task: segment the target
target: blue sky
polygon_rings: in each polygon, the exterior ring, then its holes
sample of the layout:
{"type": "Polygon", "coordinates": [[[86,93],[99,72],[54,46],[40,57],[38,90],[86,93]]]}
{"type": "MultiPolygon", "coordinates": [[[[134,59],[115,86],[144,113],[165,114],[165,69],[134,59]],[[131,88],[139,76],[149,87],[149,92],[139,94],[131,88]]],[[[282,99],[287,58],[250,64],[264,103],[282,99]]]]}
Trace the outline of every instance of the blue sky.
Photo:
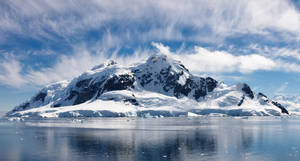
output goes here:
{"type": "Polygon", "coordinates": [[[208,75],[232,85],[238,82],[246,82],[257,92],[262,92],[272,96],[279,94],[292,95],[299,95],[300,67],[300,2],[289,0],[259,0],[255,1],[243,0],[238,1],[226,0],[167,0],[163,1],[157,0],[146,1],[134,0],[93,0],[89,1],[69,0],[29,0],[25,3],[21,0],[6,0],[0,2],[0,110],[7,110],[29,98],[43,86],[53,82],[72,78],[98,64],[102,63],[108,59],[114,59],[123,64],[138,62],[150,55],[158,52],[170,54],[179,59],[194,73],[204,76],[208,75]]]}

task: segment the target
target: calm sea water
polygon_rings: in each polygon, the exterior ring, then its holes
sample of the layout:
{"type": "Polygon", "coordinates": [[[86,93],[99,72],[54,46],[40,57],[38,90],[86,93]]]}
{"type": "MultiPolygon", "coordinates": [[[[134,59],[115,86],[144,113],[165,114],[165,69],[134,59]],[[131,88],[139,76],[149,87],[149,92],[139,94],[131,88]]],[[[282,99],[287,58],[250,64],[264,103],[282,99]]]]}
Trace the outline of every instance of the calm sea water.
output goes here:
{"type": "Polygon", "coordinates": [[[200,161],[204,160],[215,161],[244,161],[248,160],[259,161],[300,161],[300,118],[294,118],[267,117],[259,118],[220,118],[203,117],[199,118],[162,118],[158,119],[114,118],[92,119],[72,120],[74,119],[54,120],[0,121],[0,161],[92,161],[96,160],[119,161],[150,160],[154,161],[165,160],[184,161],[182,160],[200,161]]]}

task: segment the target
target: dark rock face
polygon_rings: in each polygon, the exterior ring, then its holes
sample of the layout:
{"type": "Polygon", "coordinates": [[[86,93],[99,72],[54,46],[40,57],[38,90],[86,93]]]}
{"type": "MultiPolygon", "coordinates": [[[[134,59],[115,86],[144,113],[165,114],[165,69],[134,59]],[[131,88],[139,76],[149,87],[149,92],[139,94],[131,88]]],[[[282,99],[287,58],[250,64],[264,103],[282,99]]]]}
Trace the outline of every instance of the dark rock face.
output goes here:
{"type": "MultiPolygon", "coordinates": [[[[75,89],[74,87],[71,91],[70,89],[69,96],[64,100],[71,100],[75,98],[75,100],[73,104],[74,105],[80,104],[85,102],[93,98],[97,93],[100,90],[101,84],[104,82],[102,81],[94,83],[90,81],[92,81],[92,79],[86,79],[80,81],[75,84],[75,89]]],[[[53,106],[59,107],[60,105],[60,103],[53,106]]]]}
{"type": "Polygon", "coordinates": [[[208,92],[212,92],[217,86],[218,82],[212,78],[211,77],[207,77],[205,81],[206,81],[207,90],[208,92]]]}
{"type": "Polygon", "coordinates": [[[174,96],[178,97],[176,98],[180,97],[180,95],[188,96],[188,95],[191,91],[194,86],[195,88],[195,86],[194,82],[190,79],[187,79],[185,84],[183,86],[179,84],[177,84],[174,88],[174,96]]]}
{"type": "Polygon", "coordinates": [[[145,85],[150,83],[153,79],[151,78],[152,74],[153,73],[145,73],[147,74],[143,74],[141,77],[137,78],[142,81],[140,83],[143,88],[145,85]]]}
{"type": "Polygon", "coordinates": [[[62,105],[60,104],[54,104],[53,107],[60,107],[62,105]]]}
{"type": "Polygon", "coordinates": [[[24,104],[20,106],[23,110],[24,109],[30,105],[29,102],[28,102],[24,103],[24,104]]]}
{"type": "Polygon", "coordinates": [[[174,94],[177,98],[181,95],[188,96],[189,93],[194,89],[195,92],[194,92],[193,96],[196,100],[207,95],[208,92],[212,92],[216,87],[218,82],[215,80],[209,77],[205,78],[200,78],[196,77],[193,79],[187,79],[185,84],[183,86],[179,84],[176,85],[174,89],[174,94]]]}
{"type": "Polygon", "coordinates": [[[217,81],[213,80],[213,79],[209,77],[207,78],[201,78],[195,83],[195,87],[192,87],[196,90],[195,91],[194,95],[193,95],[195,99],[200,99],[198,98],[206,96],[207,92],[211,92],[217,85],[217,81]]]}
{"type": "Polygon", "coordinates": [[[143,64],[139,69],[139,67],[132,70],[137,79],[137,83],[138,83],[143,87],[148,90],[159,89],[163,90],[166,94],[180,98],[186,96],[193,96],[197,101],[201,97],[207,96],[207,92],[212,92],[216,87],[218,83],[217,81],[210,77],[204,78],[191,75],[184,65],[178,63],[175,67],[170,65],[166,63],[167,60],[165,56],[154,56],[148,60],[146,64],[143,64]],[[154,70],[158,61],[160,66],[162,63],[164,67],[159,70],[154,70]]]}
{"type": "Polygon", "coordinates": [[[268,97],[262,93],[258,93],[258,95],[262,96],[266,98],[268,97]]]}
{"type": "Polygon", "coordinates": [[[135,81],[135,79],[132,75],[126,74],[122,74],[124,75],[115,75],[111,78],[108,79],[105,84],[103,89],[107,91],[121,90],[125,90],[131,88],[133,88],[133,85],[135,81]]]}
{"type": "Polygon", "coordinates": [[[47,95],[47,94],[42,92],[40,93],[39,94],[35,96],[34,100],[37,101],[42,101],[42,103],[47,95]]]}
{"type": "Polygon", "coordinates": [[[91,99],[92,99],[96,92],[96,90],[90,89],[92,90],[85,89],[87,90],[84,90],[80,93],[77,94],[77,97],[73,105],[75,105],[83,103],[91,99]]]}
{"type": "Polygon", "coordinates": [[[238,104],[238,106],[241,106],[243,104],[245,97],[243,94],[242,98],[238,104]]]}
{"type": "Polygon", "coordinates": [[[139,105],[138,101],[135,99],[127,98],[129,99],[125,99],[122,101],[127,102],[131,103],[131,104],[136,106],[139,105]]]}
{"type": "Polygon", "coordinates": [[[195,90],[195,91],[194,95],[193,95],[195,99],[199,99],[201,97],[207,96],[205,95],[207,94],[205,89],[201,88],[203,89],[199,89],[195,90]]]}
{"type": "Polygon", "coordinates": [[[271,101],[271,103],[281,109],[281,112],[284,113],[288,114],[290,113],[286,110],[287,109],[283,107],[280,103],[273,101],[271,101]]]}
{"type": "Polygon", "coordinates": [[[262,93],[258,93],[258,95],[264,98],[264,102],[268,102],[273,104],[275,106],[281,109],[281,112],[284,113],[289,114],[288,110],[283,106],[279,103],[275,101],[271,100],[265,95],[262,93]]]}
{"type": "MultiPolygon", "coordinates": [[[[64,100],[71,100],[75,98],[73,105],[75,105],[83,103],[95,97],[97,98],[101,96],[105,91],[124,90],[131,88],[135,88],[133,86],[135,79],[132,75],[127,74],[124,74],[120,75],[114,75],[108,78],[102,77],[101,81],[93,82],[92,83],[92,79],[87,79],[79,81],[75,84],[76,88],[71,90],[69,93],[69,96],[64,100]]],[[[53,106],[57,107],[62,106],[58,103],[53,106]]]]}
{"type": "Polygon", "coordinates": [[[244,91],[246,95],[252,99],[254,98],[254,96],[253,92],[250,87],[246,84],[245,83],[242,89],[243,93],[244,91]]]}

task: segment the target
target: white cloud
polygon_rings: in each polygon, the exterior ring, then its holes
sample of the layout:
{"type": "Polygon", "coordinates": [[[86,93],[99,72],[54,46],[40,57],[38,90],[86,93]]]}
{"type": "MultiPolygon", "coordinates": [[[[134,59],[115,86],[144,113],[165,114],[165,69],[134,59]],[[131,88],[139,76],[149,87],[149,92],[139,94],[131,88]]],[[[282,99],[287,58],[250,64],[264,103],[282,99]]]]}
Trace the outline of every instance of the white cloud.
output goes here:
{"type": "Polygon", "coordinates": [[[67,39],[71,36],[78,35],[83,32],[95,29],[103,30],[110,29],[112,23],[121,29],[116,33],[111,33],[126,42],[131,41],[173,40],[188,40],[197,41],[201,40],[210,42],[221,41],[227,36],[231,36],[237,33],[264,34],[270,34],[270,29],[280,33],[292,33],[289,37],[293,39],[300,37],[300,15],[298,11],[292,3],[286,0],[262,0],[256,1],[242,0],[238,1],[226,0],[191,0],[187,1],[177,0],[153,0],[149,1],[131,0],[127,1],[119,0],[108,1],[102,0],[81,1],[77,0],[47,0],[41,1],[29,0],[25,3],[21,0],[8,0],[1,2],[2,6],[0,14],[0,30],[3,34],[7,31],[14,29],[15,33],[23,34],[28,33],[33,37],[38,38],[42,36],[50,39],[53,38],[49,32],[52,32],[67,39]],[[185,34],[186,29],[190,31],[190,34],[185,34]]]}
{"type": "Polygon", "coordinates": [[[13,57],[5,59],[5,61],[0,62],[0,84],[2,84],[18,88],[26,85],[31,87],[36,86],[43,86],[55,82],[63,80],[70,80],[84,72],[99,64],[103,63],[109,59],[115,60],[120,64],[125,66],[131,64],[139,62],[143,60],[148,57],[151,52],[147,50],[143,50],[137,49],[133,54],[126,56],[119,56],[117,51],[111,53],[104,49],[102,51],[98,51],[98,53],[93,54],[88,50],[84,47],[78,46],[75,53],[70,56],[61,55],[53,66],[49,67],[44,67],[36,70],[32,69],[26,70],[23,68],[22,61],[18,59],[13,57]]]}
{"type": "Polygon", "coordinates": [[[300,48],[290,47],[276,47],[262,46],[258,44],[252,44],[247,48],[244,50],[249,51],[254,50],[251,52],[254,52],[261,55],[272,58],[273,59],[285,59],[283,58],[291,59],[295,61],[300,61],[300,48]]]}
{"type": "Polygon", "coordinates": [[[274,52],[275,56],[270,55],[262,51],[269,51],[271,54],[273,50],[268,48],[260,49],[262,48],[252,46],[252,48],[257,48],[257,51],[261,51],[261,55],[256,54],[238,55],[233,54],[226,51],[215,51],[207,49],[202,47],[196,46],[194,51],[188,51],[176,52],[174,53],[170,51],[170,48],[160,43],[153,43],[156,48],[162,53],[167,54],[177,59],[182,61],[184,65],[188,67],[192,72],[197,73],[219,73],[217,74],[226,73],[237,72],[246,74],[261,70],[266,71],[276,71],[291,72],[300,73],[300,64],[296,62],[285,61],[279,58],[289,56],[293,58],[298,58],[298,52],[292,52],[287,49],[283,48],[283,49],[278,48],[275,50],[279,53],[275,53],[274,52]],[[283,51],[285,51],[283,55],[283,51]]]}
{"type": "MultiPolygon", "coordinates": [[[[92,53],[83,46],[78,46],[74,49],[75,53],[69,56],[61,55],[53,66],[45,67],[35,70],[34,69],[22,68],[24,66],[19,59],[12,57],[9,60],[7,56],[4,61],[1,62],[0,67],[0,83],[3,84],[15,87],[21,87],[25,85],[34,86],[42,86],[54,82],[64,80],[69,80],[92,68],[94,66],[102,63],[109,59],[116,60],[119,64],[126,65],[143,61],[150,55],[157,53],[152,50],[139,48],[132,54],[127,55],[121,54],[121,57],[118,50],[112,53],[105,49],[97,51],[97,53],[92,53]]],[[[236,72],[246,74],[260,70],[269,71],[279,71],[300,73],[300,64],[287,62],[280,59],[269,58],[264,56],[255,54],[237,55],[225,51],[211,50],[199,46],[195,46],[194,50],[185,50],[181,48],[178,51],[172,52],[169,47],[162,44],[153,42],[152,45],[161,53],[166,54],[175,59],[181,60],[186,67],[192,72],[197,74],[202,73],[202,74],[209,73],[214,75],[218,75],[225,78],[226,77],[225,73],[229,74],[236,72]]],[[[242,78],[237,75],[238,80],[242,78]]]]}
{"type": "Polygon", "coordinates": [[[99,64],[103,63],[109,59],[112,59],[116,61],[120,64],[126,65],[138,62],[142,60],[147,55],[142,52],[136,52],[129,56],[118,56],[117,51],[111,55],[108,55],[102,52],[96,54],[92,54],[86,50],[81,50],[71,56],[61,56],[57,62],[51,67],[47,68],[43,68],[39,70],[35,71],[33,70],[29,71],[27,75],[25,75],[26,79],[30,82],[36,85],[43,85],[58,81],[65,80],[70,80],[84,72],[99,64]]]}
{"type": "Polygon", "coordinates": [[[239,61],[238,65],[239,67],[240,72],[252,72],[258,70],[270,70],[274,68],[276,68],[276,64],[273,60],[260,55],[254,54],[250,54],[252,55],[238,56],[237,57],[237,58],[239,61]]]}
{"type": "Polygon", "coordinates": [[[276,67],[277,71],[279,69],[282,71],[288,72],[292,72],[299,73],[300,71],[300,64],[287,62],[279,60],[277,60],[277,69],[276,67]]]}
{"type": "Polygon", "coordinates": [[[166,55],[170,55],[173,53],[170,52],[170,48],[167,46],[165,46],[161,43],[152,42],[152,46],[153,46],[157,49],[158,49],[159,52],[166,55]]]}
{"type": "Polygon", "coordinates": [[[262,0],[258,1],[248,1],[247,13],[246,15],[250,16],[249,26],[253,27],[254,30],[259,30],[263,31],[265,29],[273,29],[292,32],[296,32],[299,33],[300,17],[300,15],[293,4],[288,1],[284,0],[262,0]]]}
{"type": "Polygon", "coordinates": [[[276,47],[269,49],[269,52],[270,56],[275,57],[290,58],[296,59],[296,60],[300,61],[300,53],[299,49],[295,49],[283,48],[279,48],[276,47]]]}
{"type": "Polygon", "coordinates": [[[184,53],[172,53],[169,48],[160,43],[152,43],[160,52],[164,54],[171,55],[177,59],[182,61],[186,66],[194,72],[218,72],[216,73],[225,72],[233,72],[250,73],[257,70],[272,70],[276,67],[276,63],[273,60],[260,55],[255,54],[245,55],[234,55],[225,51],[211,51],[205,48],[197,46],[196,45],[195,50],[190,53],[182,52],[184,53]]]}
{"type": "Polygon", "coordinates": [[[22,65],[18,61],[13,58],[7,58],[0,62],[0,83],[11,86],[18,87],[19,87],[25,83],[26,83],[26,81],[21,74],[22,70],[22,65]]]}
{"type": "Polygon", "coordinates": [[[80,52],[82,53],[77,53],[72,56],[61,56],[58,60],[54,66],[47,68],[43,68],[39,70],[35,71],[36,70],[30,70],[26,76],[25,76],[31,83],[39,85],[44,85],[53,82],[61,80],[69,79],[73,77],[77,76],[86,70],[87,70],[97,64],[96,62],[100,63],[104,61],[105,57],[101,55],[94,55],[94,56],[89,53],[85,51],[80,52]]]}

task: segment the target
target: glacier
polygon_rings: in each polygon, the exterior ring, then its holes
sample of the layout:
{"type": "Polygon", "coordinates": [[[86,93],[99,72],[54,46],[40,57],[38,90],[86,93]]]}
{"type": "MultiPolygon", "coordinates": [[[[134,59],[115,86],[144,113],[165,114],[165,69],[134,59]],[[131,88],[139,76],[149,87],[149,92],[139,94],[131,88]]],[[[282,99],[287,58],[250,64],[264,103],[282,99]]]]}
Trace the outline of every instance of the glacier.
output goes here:
{"type": "Polygon", "coordinates": [[[180,61],[174,60],[171,56],[162,54],[157,54],[151,56],[144,62],[127,66],[123,66],[112,60],[96,66],[70,81],[63,81],[48,85],[42,89],[34,96],[29,100],[17,106],[6,114],[7,117],[33,117],[48,118],[71,117],[173,117],[186,116],[191,117],[204,115],[221,116],[274,116],[289,115],[288,111],[284,106],[261,93],[255,94],[248,85],[244,83],[240,83],[230,86],[216,80],[210,77],[203,77],[192,74],[180,61]]]}

